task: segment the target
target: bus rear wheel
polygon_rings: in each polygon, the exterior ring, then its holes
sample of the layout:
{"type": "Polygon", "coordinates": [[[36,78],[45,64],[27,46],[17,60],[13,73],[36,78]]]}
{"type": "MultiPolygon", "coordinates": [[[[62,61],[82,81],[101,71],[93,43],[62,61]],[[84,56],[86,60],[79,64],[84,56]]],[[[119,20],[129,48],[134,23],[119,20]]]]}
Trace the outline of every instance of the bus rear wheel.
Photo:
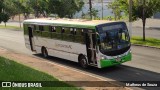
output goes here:
{"type": "Polygon", "coordinates": [[[79,62],[80,66],[83,68],[88,68],[88,65],[86,57],[82,55],[81,57],[80,55],[79,62]]]}
{"type": "Polygon", "coordinates": [[[44,47],[43,46],[41,51],[44,58],[47,58],[48,56],[48,52],[46,48],[44,47]]]}

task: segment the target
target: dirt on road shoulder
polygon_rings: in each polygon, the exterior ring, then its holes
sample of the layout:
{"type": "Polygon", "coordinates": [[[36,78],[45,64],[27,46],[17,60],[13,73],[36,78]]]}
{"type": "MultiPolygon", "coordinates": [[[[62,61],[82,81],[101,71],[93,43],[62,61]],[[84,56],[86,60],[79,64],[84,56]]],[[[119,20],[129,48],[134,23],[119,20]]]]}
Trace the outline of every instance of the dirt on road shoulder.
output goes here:
{"type": "MultiPolygon", "coordinates": [[[[17,62],[35,69],[46,73],[53,76],[58,79],[62,81],[102,81],[102,79],[89,75],[88,75],[84,73],[78,72],[78,71],[67,68],[66,68],[63,66],[57,65],[59,64],[52,63],[44,59],[40,59],[30,56],[22,54],[7,50],[7,49],[0,48],[0,56],[4,57],[17,62]]],[[[121,87],[104,87],[106,88],[102,87],[101,88],[99,87],[83,87],[84,89],[89,90],[130,90],[129,88],[121,87]]],[[[109,78],[108,80],[110,80],[109,78]]]]}

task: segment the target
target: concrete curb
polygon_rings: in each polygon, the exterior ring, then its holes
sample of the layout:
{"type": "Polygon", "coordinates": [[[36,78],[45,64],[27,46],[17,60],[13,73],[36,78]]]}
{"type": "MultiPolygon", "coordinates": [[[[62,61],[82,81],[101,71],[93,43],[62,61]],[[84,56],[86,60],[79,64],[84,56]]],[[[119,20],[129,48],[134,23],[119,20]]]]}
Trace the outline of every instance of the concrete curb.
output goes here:
{"type": "Polygon", "coordinates": [[[133,46],[138,46],[151,48],[158,49],[160,49],[159,47],[150,46],[146,45],[134,44],[130,44],[133,46]]]}

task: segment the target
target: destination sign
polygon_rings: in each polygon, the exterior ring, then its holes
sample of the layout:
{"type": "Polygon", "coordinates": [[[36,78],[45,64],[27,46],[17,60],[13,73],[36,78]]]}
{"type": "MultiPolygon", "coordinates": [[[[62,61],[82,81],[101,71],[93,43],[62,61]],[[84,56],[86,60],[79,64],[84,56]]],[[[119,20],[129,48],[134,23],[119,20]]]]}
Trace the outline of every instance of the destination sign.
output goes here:
{"type": "Polygon", "coordinates": [[[106,26],[102,27],[102,31],[106,31],[111,30],[123,28],[122,24],[117,24],[119,25],[114,25],[106,26]]]}

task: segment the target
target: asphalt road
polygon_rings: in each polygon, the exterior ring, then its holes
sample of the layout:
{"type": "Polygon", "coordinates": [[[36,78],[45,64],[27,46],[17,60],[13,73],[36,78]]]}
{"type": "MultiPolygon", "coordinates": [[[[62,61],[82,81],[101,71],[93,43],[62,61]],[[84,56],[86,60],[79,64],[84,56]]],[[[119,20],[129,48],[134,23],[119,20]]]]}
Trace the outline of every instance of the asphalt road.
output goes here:
{"type": "MultiPolygon", "coordinates": [[[[58,58],[52,57],[49,58],[48,61],[55,62],[59,64],[61,64],[71,68],[79,70],[79,71],[93,74],[98,77],[105,78],[103,79],[108,78],[119,81],[160,81],[160,49],[149,48],[136,46],[132,46],[133,57],[132,61],[124,63],[124,64],[118,66],[107,68],[102,69],[92,68],[94,67],[85,70],[79,67],[76,63],[64,60],[58,58]]],[[[10,30],[6,30],[0,29],[0,47],[1,47],[14,51],[18,53],[21,53],[33,56],[38,58],[41,57],[40,55],[36,54],[34,54],[27,49],[25,48],[24,41],[23,33],[22,31],[10,30]]],[[[152,88],[142,88],[145,89],[152,90],[152,88]]],[[[158,88],[156,89],[158,90],[158,88]]]]}

